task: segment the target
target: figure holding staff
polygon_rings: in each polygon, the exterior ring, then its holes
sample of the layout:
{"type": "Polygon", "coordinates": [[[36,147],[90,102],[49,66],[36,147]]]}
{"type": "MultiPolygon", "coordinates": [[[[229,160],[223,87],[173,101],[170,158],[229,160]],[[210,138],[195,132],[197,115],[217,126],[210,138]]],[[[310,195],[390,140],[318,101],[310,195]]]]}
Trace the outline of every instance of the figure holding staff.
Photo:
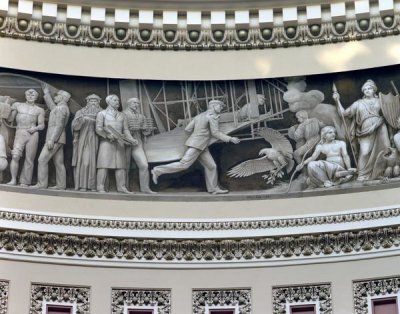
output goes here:
{"type": "MultiPolygon", "coordinates": [[[[359,145],[359,152],[358,159],[356,159],[358,171],[358,181],[370,180],[374,165],[377,157],[380,152],[390,146],[390,142],[386,125],[384,119],[381,114],[381,105],[377,93],[377,85],[371,80],[367,80],[363,85],[361,89],[364,95],[363,98],[356,101],[348,108],[344,109],[340,101],[340,95],[334,87],[333,98],[337,104],[339,113],[343,117],[347,117],[351,119],[351,125],[350,130],[346,132],[351,145],[351,139],[355,136],[359,145]]],[[[351,149],[355,158],[353,147],[351,149]]]]}

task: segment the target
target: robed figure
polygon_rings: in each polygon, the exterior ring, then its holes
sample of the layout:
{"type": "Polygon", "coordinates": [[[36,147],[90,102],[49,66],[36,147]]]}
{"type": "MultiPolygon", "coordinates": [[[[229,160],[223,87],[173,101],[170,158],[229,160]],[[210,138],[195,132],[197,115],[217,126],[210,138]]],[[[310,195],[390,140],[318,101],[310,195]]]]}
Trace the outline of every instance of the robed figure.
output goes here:
{"type": "Polygon", "coordinates": [[[97,171],[96,164],[98,149],[98,143],[99,141],[95,131],[96,123],[96,116],[102,109],[100,105],[101,98],[97,94],[93,94],[86,97],[87,105],[76,113],[71,125],[74,139],[73,144],[73,152],[72,165],[74,168],[74,174],[75,190],[79,190],[84,191],[89,190],[96,191],[96,179],[97,171]]]}

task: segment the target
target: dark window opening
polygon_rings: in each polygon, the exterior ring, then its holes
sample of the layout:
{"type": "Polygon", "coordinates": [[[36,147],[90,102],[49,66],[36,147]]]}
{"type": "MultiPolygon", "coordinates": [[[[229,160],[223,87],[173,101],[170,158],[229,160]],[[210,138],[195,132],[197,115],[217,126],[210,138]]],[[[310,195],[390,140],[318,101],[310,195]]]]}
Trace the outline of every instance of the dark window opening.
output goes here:
{"type": "Polygon", "coordinates": [[[72,314],[73,312],[73,307],[71,306],[53,305],[47,305],[46,312],[46,314],[72,314]]]}
{"type": "Polygon", "coordinates": [[[372,313],[375,314],[398,314],[398,306],[397,297],[392,297],[388,298],[383,298],[372,300],[372,313]]]}
{"type": "Polygon", "coordinates": [[[291,306],[290,309],[290,313],[293,314],[315,314],[316,312],[316,307],[315,305],[311,305],[307,304],[309,305],[299,305],[291,306]]]}

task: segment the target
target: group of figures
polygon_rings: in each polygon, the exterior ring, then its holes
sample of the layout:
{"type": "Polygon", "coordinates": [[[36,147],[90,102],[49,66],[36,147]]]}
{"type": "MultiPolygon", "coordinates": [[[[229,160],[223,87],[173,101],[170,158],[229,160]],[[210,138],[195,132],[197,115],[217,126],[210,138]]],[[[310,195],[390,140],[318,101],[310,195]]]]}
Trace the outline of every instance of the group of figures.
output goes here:
{"type": "MultiPolygon", "coordinates": [[[[117,95],[108,95],[105,100],[107,107],[104,111],[100,105],[101,99],[98,95],[92,94],[86,97],[87,105],[76,112],[71,124],[73,135],[73,151],[72,162],[75,190],[104,192],[109,170],[114,169],[117,192],[128,193],[130,163],[133,159],[139,170],[140,192],[154,194],[150,187],[150,177],[147,157],[143,147],[144,137],[152,133],[154,127],[151,119],[140,113],[140,100],[136,98],[127,99],[127,109],[119,112],[120,102],[117,95]]],[[[10,171],[11,179],[7,184],[42,189],[49,189],[65,190],[67,181],[63,147],[66,143],[66,128],[70,114],[68,103],[71,97],[70,93],[58,89],[53,99],[47,85],[42,85],[45,103],[50,111],[45,142],[38,159],[37,184],[31,186],[33,174],[34,163],[39,141],[39,131],[45,129],[45,110],[36,104],[39,94],[36,90],[30,89],[25,92],[25,102],[2,103],[3,107],[9,106],[8,114],[3,115],[3,122],[16,129],[11,155],[10,171]],[[56,185],[48,188],[49,166],[50,159],[55,164],[56,185]],[[18,178],[20,160],[25,151],[25,157],[19,179],[18,178]]],[[[190,135],[185,144],[187,148],[181,161],[155,167],[151,170],[155,185],[160,175],[182,171],[188,168],[198,159],[205,169],[207,191],[216,195],[229,192],[219,187],[217,167],[207,147],[212,137],[225,142],[239,143],[239,139],[227,135],[219,131],[219,115],[225,103],[217,100],[211,100],[207,111],[198,115],[186,126],[185,131],[190,135]]],[[[0,171],[5,170],[8,165],[6,150],[6,136],[0,134],[0,171]]]]}
{"type": "MultiPolygon", "coordinates": [[[[101,98],[96,93],[86,97],[87,105],[80,110],[76,112],[71,126],[73,134],[73,153],[72,164],[74,171],[75,190],[105,192],[105,183],[109,169],[115,169],[117,192],[128,193],[127,182],[130,161],[134,160],[139,169],[141,191],[145,193],[153,193],[149,186],[149,176],[147,159],[143,149],[142,136],[152,131],[152,124],[139,111],[140,101],[136,98],[128,99],[128,108],[123,112],[118,111],[120,105],[118,96],[110,95],[106,97],[107,108],[103,110],[100,105],[101,98]]],[[[39,131],[45,129],[45,110],[36,104],[39,94],[36,90],[30,89],[25,92],[25,102],[13,102],[10,107],[8,116],[3,116],[3,123],[15,123],[16,132],[11,152],[12,157],[10,167],[11,179],[7,184],[12,185],[31,186],[31,188],[48,188],[48,180],[49,174],[48,165],[51,159],[54,163],[56,174],[56,185],[50,188],[61,190],[65,190],[67,180],[64,159],[64,146],[66,142],[66,128],[70,115],[68,102],[72,96],[67,92],[62,90],[57,91],[53,99],[47,85],[42,84],[44,99],[49,110],[48,123],[45,142],[38,159],[38,165],[37,184],[32,186],[33,169],[39,141],[39,131]],[[25,151],[25,156],[18,182],[19,163],[25,151]]],[[[0,141],[1,172],[7,167],[6,144],[5,138],[1,134],[0,141]]]]}
{"type": "MultiPolygon", "coordinates": [[[[337,105],[323,104],[324,94],[317,90],[306,91],[305,80],[289,81],[283,97],[298,120],[298,124],[290,126],[286,136],[280,131],[266,127],[257,130],[257,134],[272,146],[261,149],[259,158],[242,161],[227,172],[228,177],[239,178],[263,173],[268,185],[272,186],[286,174],[291,177],[285,191],[333,187],[349,182],[362,182],[400,177],[400,107],[399,96],[393,84],[396,95],[377,94],[377,85],[371,80],[367,80],[362,87],[363,97],[344,109],[337,88],[333,86],[333,99],[337,105]]],[[[154,132],[153,120],[141,113],[141,104],[138,98],[128,98],[126,109],[119,111],[120,101],[117,95],[108,95],[105,99],[107,108],[102,110],[100,97],[94,93],[86,97],[86,105],[75,113],[71,125],[73,140],[72,166],[75,190],[105,192],[109,190],[107,180],[110,170],[115,171],[115,183],[117,192],[128,193],[130,164],[133,160],[138,165],[140,192],[152,194],[150,186],[150,173],[154,184],[158,184],[159,176],[184,171],[197,161],[203,166],[207,191],[213,194],[224,194],[229,192],[218,184],[218,168],[208,148],[215,140],[240,144],[239,138],[220,132],[219,121],[225,105],[220,99],[208,101],[208,109],[192,118],[184,128],[186,135],[185,149],[180,160],[154,167],[149,172],[149,163],[144,146],[146,138],[154,132]]],[[[9,138],[3,127],[16,129],[11,151],[10,171],[11,179],[7,184],[43,189],[52,188],[65,191],[67,184],[67,177],[64,159],[64,147],[67,143],[66,129],[70,116],[69,102],[71,94],[61,89],[52,94],[47,84],[42,83],[43,97],[49,111],[45,142],[38,158],[37,183],[32,185],[34,165],[39,143],[39,131],[45,130],[46,112],[37,102],[40,93],[33,89],[26,90],[24,103],[5,97],[1,100],[0,151],[0,172],[8,167],[7,152],[9,138]],[[48,187],[49,177],[49,163],[54,162],[56,183],[55,187],[48,187]]],[[[242,121],[250,107],[248,103],[239,113],[238,121],[242,121]]],[[[257,105],[265,104],[265,96],[257,95],[257,105]]]]}
{"type": "Polygon", "coordinates": [[[297,165],[286,191],[290,191],[293,178],[297,172],[304,171],[294,182],[299,185],[303,184],[300,190],[310,188],[326,188],[336,186],[353,180],[362,182],[400,177],[400,109],[399,95],[393,84],[396,94],[377,95],[377,87],[373,80],[367,80],[362,87],[363,97],[344,109],[341,103],[339,93],[333,85],[333,96],[336,106],[322,104],[323,94],[316,90],[305,92],[304,82],[294,82],[288,85],[288,90],[283,97],[289,103],[290,109],[295,112],[299,123],[289,128],[288,135],[296,144],[294,151],[288,139],[274,130],[268,128],[259,131],[259,135],[271,144],[272,148],[262,149],[259,154],[264,156],[259,158],[245,161],[231,169],[228,173],[231,177],[244,177],[263,172],[269,173],[265,177],[270,184],[274,184],[277,177],[282,177],[284,167],[289,175],[296,161],[297,165]],[[351,151],[352,159],[347,151],[351,151]],[[354,166],[350,163],[353,158],[354,166]],[[329,112],[334,108],[336,112],[329,112]]]}

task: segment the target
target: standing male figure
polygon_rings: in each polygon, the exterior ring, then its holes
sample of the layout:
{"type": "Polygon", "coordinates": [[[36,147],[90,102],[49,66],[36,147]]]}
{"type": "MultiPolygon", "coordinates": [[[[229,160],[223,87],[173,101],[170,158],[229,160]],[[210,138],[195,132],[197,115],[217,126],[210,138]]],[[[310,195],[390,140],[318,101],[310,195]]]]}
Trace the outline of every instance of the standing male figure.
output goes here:
{"type": "Polygon", "coordinates": [[[107,108],[97,114],[96,121],[96,132],[100,138],[99,148],[97,162],[97,188],[98,192],[105,193],[105,182],[109,169],[115,169],[115,175],[117,191],[123,193],[129,193],[126,187],[126,159],[125,144],[130,145],[137,145],[137,141],[132,137],[129,131],[127,118],[124,113],[117,111],[120,105],[118,96],[114,95],[110,95],[106,97],[107,108]]]}
{"type": "Polygon", "coordinates": [[[219,131],[219,119],[224,103],[218,100],[211,100],[208,105],[208,110],[198,115],[189,123],[185,129],[190,135],[185,144],[187,148],[184,155],[180,161],[155,167],[152,171],[152,177],[155,184],[157,184],[158,177],[163,174],[180,172],[187,169],[198,159],[204,168],[207,191],[213,194],[224,194],[230,191],[221,189],[218,184],[218,178],[217,167],[208,149],[209,142],[214,137],[224,142],[231,142],[237,145],[240,141],[238,138],[229,136],[219,131]]]}
{"type": "Polygon", "coordinates": [[[98,138],[95,131],[96,119],[97,114],[102,110],[100,106],[101,99],[97,94],[92,94],[86,97],[87,103],[85,107],[77,111],[71,125],[74,139],[73,146],[73,152],[72,165],[74,168],[74,174],[75,190],[79,190],[84,191],[88,190],[96,191],[96,163],[98,148],[98,138]]]}
{"type": "Polygon", "coordinates": [[[140,102],[138,98],[131,98],[127,100],[128,107],[123,112],[127,118],[129,131],[132,136],[138,143],[137,145],[133,146],[127,146],[127,172],[126,177],[128,177],[130,166],[131,159],[132,157],[136,164],[139,169],[139,173],[140,191],[146,193],[155,193],[150,189],[149,185],[149,181],[148,160],[143,148],[143,136],[149,135],[151,131],[146,124],[146,117],[140,113],[140,102]]]}
{"type": "Polygon", "coordinates": [[[68,102],[71,96],[68,92],[61,90],[57,91],[53,101],[47,84],[43,84],[44,99],[50,111],[45,143],[38,160],[38,181],[34,188],[48,188],[48,164],[51,159],[53,159],[56,171],[56,186],[51,188],[62,190],[66,189],[66,171],[64,163],[64,153],[63,148],[66,143],[66,135],[65,128],[68,122],[70,111],[68,106],[68,102]]]}
{"type": "Polygon", "coordinates": [[[37,152],[39,136],[38,131],[43,130],[45,126],[44,122],[45,118],[45,111],[34,103],[38,97],[38,93],[35,89],[30,89],[25,92],[26,103],[16,102],[11,105],[11,113],[8,121],[11,122],[15,119],[16,123],[16,130],[13,148],[11,152],[12,158],[10,165],[11,179],[8,183],[10,185],[16,185],[19,165],[19,161],[25,149],[25,158],[19,181],[22,186],[27,186],[31,184],[35,157],[37,152]]]}

